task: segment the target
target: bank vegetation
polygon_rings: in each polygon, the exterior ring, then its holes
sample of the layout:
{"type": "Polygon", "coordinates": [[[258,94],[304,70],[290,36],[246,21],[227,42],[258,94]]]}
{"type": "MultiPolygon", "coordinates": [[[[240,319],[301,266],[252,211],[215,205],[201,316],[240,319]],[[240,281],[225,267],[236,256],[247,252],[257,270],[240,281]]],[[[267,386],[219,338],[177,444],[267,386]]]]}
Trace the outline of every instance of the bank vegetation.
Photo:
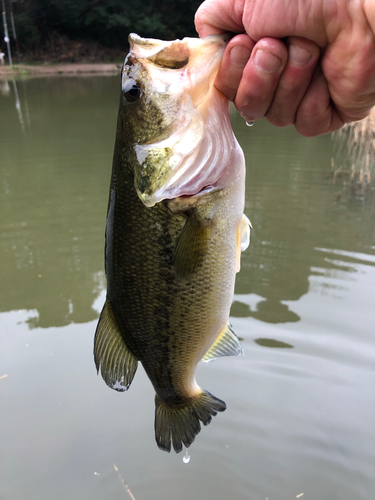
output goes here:
{"type": "MultiPolygon", "coordinates": [[[[140,36],[167,39],[183,38],[185,36],[196,36],[194,25],[194,14],[202,0],[47,0],[5,0],[9,32],[14,62],[44,62],[67,63],[71,62],[92,63],[121,60],[128,49],[127,37],[130,32],[137,32],[140,36]],[[12,27],[11,13],[13,13],[15,34],[12,27]]],[[[6,42],[0,42],[0,50],[6,53],[6,42]]]]}

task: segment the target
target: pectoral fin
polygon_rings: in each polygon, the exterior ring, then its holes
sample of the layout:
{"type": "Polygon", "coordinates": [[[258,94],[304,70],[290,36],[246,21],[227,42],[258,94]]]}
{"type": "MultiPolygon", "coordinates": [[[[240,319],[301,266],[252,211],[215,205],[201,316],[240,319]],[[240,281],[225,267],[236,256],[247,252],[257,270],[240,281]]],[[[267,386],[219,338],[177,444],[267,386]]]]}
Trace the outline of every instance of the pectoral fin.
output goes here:
{"type": "Polygon", "coordinates": [[[211,235],[212,223],[211,219],[204,218],[199,215],[198,210],[195,210],[189,217],[177,240],[174,258],[174,266],[177,277],[183,283],[188,282],[197,271],[202,264],[208,248],[208,243],[211,235]]]}
{"type": "Polygon", "coordinates": [[[204,362],[209,362],[219,357],[244,355],[244,351],[237,337],[233,331],[229,322],[223,329],[214,343],[206,354],[202,359],[204,362]]]}
{"type": "Polygon", "coordinates": [[[127,346],[115,319],[110,302],[107,300],[104,305],[99,320],[95,335],[94,346],[94,359],[98,373],[100,368],[103,379],[109,387],[118,391],[126,391],[129,387],[134,377],[138,363],[137,359],[127,346]]]}
{"type": "Polygon", "coordinates": [[[243,213],[241,224],[242,222],[242,228],[241,247],[241,251],[243,251],[247,249],[250,243],[250,230],[252,229],[252,225],[250,221],[247,216],[243,213]]]}
{"type": "Polygon", "coordinates": [[[240,268],[241,252],[247,249],[250,243],[250,229],[252,229],[251,223],[247,216],[243,213],[242,218],[237,230],[237,241],[236,264],[236,272],[240,272],[240,268]]]}

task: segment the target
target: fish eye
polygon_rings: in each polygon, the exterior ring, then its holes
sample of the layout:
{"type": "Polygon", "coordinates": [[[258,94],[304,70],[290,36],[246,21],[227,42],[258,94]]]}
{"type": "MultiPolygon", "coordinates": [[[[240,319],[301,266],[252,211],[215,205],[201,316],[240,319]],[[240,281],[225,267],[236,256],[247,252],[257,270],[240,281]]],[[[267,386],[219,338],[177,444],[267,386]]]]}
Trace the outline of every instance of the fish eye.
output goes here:
{"type": "Polygon", "coordinates": [[[123,88],[123,96],[126,103],[131,104],[136,102],[141,97],[142,93],[142,89],[141,85],[138,81],[131,79],[129,79],[124,83],[123,88]]]}

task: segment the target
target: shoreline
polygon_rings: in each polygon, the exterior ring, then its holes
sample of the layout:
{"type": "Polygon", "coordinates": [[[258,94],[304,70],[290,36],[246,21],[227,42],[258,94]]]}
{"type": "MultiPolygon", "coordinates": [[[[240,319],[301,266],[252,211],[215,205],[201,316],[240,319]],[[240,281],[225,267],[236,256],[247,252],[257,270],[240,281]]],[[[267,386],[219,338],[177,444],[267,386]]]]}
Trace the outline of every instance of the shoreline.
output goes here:
{"type": "Polygon", "coordinates": [[[78,63],[58,64],[49,63],[39,65],[17,64],[12,66],[6,65],[0,65],[0,79],[22,76],[27,76],[70,75],[89,75],[100,74],[115,75],[119,73],[119,64],[113,63],[78,63]]]}

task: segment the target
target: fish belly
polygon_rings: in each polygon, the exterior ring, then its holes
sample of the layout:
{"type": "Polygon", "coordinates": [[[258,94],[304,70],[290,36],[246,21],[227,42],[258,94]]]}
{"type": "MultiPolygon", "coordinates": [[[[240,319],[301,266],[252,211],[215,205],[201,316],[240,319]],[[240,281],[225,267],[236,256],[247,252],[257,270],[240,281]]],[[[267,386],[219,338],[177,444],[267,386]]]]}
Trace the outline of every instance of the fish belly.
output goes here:
{"type": "MultiPolygon", "coordinates": [[[[241,149],[236,149],[224,178],[217,189],[210,189],[192,198],[185,197],[157,203],[152,207],[146,207],[140,200],[135,190],[133,170],[126,160],[128,156],[121,144],[116,145],[106,228],[106,251],[107,299],[100,317],[95,335],[94,352],[95,363],[107,384],[115,390],[123,391],[129,388],[140,360],[155,389],[155,437],[159,448],[169,452],[172,445],[176,452],[181,452],[183,443],[188,448],[200,430],[200,423],[209,424],[213,416],[226,408],[225,403],[198,386],[195,380],[196,365],[203,357],[207,360],[224,355],[237,355],[243,352],[228,324],[229,312],[234,290],[235,273],[238,268],[238,253],[241,243],[245,169],[241,149]],[[201,256],[198,244],[199,265],[178,267],[182,257],[183,264],[191,258],[182,243],[196,242],[195,233],[200,223],[204,236],[204,251],[201,256]]],[[[191,256],[197,249],[193,244],[191,256]]]]}
{"type": "Polygon", "coordinates": [[[174,256],[177,240],[186,222],[186,216],[171,212],[165,202],[158,203],[152,208],[145,207],[136,194],[130,169],[112,183],[107,229],[106,268],[108,283],[108,296],[123,338],[130,349],[142,363],[159,397],[164,400],[179,400],[190,397],[199,389],[195,382],[194,374],[197,363],[203,357],[227,323],[234,289],[237,240],[237,230],[242,218],[244,199],[244,176],[239,167],[239,171],[218,194],[212,222],[213,230],[202,265],[187,283],[179,281],[174,268],[174,256]]]}

